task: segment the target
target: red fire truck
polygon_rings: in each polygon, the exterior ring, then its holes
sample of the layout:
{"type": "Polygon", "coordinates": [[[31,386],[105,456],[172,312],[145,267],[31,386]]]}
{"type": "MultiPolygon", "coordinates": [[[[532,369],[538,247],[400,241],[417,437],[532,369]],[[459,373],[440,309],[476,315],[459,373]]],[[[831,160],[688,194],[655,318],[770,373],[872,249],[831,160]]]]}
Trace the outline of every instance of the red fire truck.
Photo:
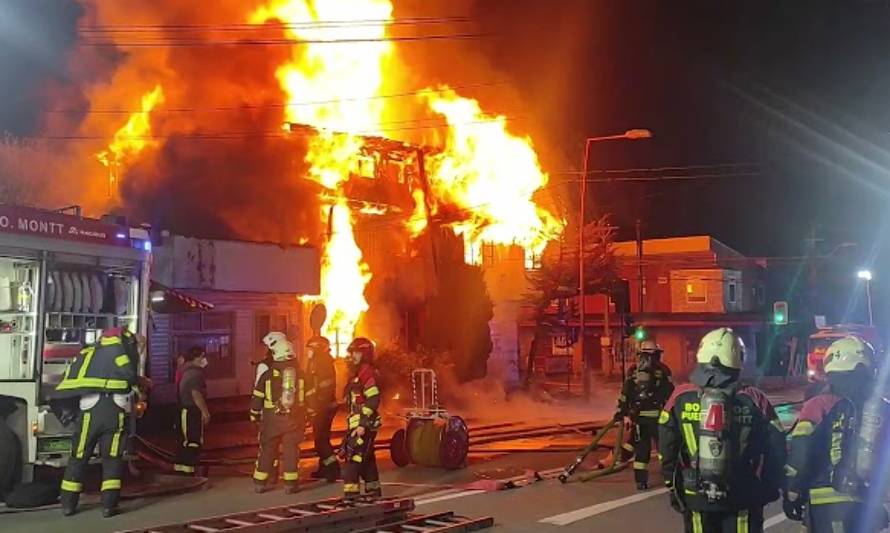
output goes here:
{"type": "MultiPolygon", "coordinates": [[[[17,464],[6,468],[21,468],[23,479],[30,479],[36,465],[62,466],[66,463],[73,428],[62,425],[49,407],[49,398],[71,359],[78,353],[84,343],[93,342],[104,328],[122,327],[145,336],[147,322],[147,306],[151,244],[147,228],[132,228],[115,222],[83,218],[76,207],[60,212],[0,205],[0,464],[17,455],[17,464]],[[10,454],[10,448],[20,449],[20,454],[10,454]]],[[[143,359],[139,364],[140,375],[144,375],[145,363],[143,359]]]]}

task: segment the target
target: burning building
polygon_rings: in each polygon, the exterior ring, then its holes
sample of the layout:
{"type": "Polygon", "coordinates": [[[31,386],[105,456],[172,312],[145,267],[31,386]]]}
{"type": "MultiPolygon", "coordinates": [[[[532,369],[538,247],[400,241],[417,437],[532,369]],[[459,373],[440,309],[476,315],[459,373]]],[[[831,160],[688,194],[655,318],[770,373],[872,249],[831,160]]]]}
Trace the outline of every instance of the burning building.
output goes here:
{"type": "MultiPolygon", "coordinates": [[[[81,95],[90,105],[81,121],[56,122],[52,125],[98,141],[74,154],[83,184],[80,201],[95,212],[111,207],[176,233],[211,239],[237,239],[316,246],[321,252],[320,292],[302,299],[325,302],[329,315],[323,329],[339,353],[355,334],[365,334],[386,343],[422,338],[423,303],[443,289],[441,270],[454,269],[451,259],[485,267],[485,255],[500,246],[521,268],[498,277],[522,280],[522,267],[560,233],[564,222],[538,202],[548,180],[530,138],[510,131],[508,119],[439,79],[423,79],[400,47],[423,37],[425,19],[397,14],[391,0],[270,0],[217,2],[212,16],[200,5],[160,0],[133,12],[116,2],[91,2],[81,22],[81,40],[72,58],[74,69],[104,68],[106,80],[83,80],[81,95]]],[[[509,323],[521,288],[499,284],[493,289],[496,323],[509,323]]],[[[518,355],[510,335],[494,330],[504,351],[518,355]]]]}

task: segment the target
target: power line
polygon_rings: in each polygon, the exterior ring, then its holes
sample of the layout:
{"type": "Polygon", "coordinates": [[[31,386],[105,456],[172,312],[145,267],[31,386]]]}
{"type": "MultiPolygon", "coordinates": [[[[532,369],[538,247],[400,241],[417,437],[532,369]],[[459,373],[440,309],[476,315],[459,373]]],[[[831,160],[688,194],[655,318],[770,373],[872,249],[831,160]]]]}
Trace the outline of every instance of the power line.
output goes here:
{"type": "Polygon", "coordinates": [[[459,40],[473,40],[493,37],[495,34],[479,33],[462,33],[458,34],[437,34],[417,36],[395,36],[379,38],[350,38],[328,39],[255,39],[233,40],[171,40],[163,42],[120,42],[96,40],[83,40],[78,42],[79,45],[89,47],[146,48],[208,47],[215,46],[292,46],[314,44],[362,44],[382,42],[413,42],[459,40]]]}
{"type": "MultiPolygon", "coordinates": [[[[235,111],[254,109],[279,109],[283,108],[316,106],[347,102],[367,101],[381,99],[391,99],[448,92],[452,90],[457,91],[508,85],[513,85],[512,81],[500,81],[468,84],[445,87],[436,89],[426,88],[396,93],[357,97],[340,97],[323,100],[281,103],[257,104],[247,104],[236,106],[197,107],[166,108],[162,106],[152,110],[150,114],[169,113],[210,112],[235,111]]],[[[50,109],[43,112],[54,114],[70,114],[77,113],[100,114],[129,114],[146,112],[141,109],[101,109],[79,108],[77,109],[50,109]]]]}
{"type": "Polygon", "coordinates": [[[362,27],[372,25],[396,26],[473,22],[472,18],[465,16],[445,16],[441,17],[407,17],[395,19],[363,19],[341,20],[322,20],[302,22],[289,22],[272,19],[261,24],[251,23],[190,24],[143,24],[99,25],[85,25],[78,28],[79,32],[147,31],[154,30],[174,31],[181,30],[209,30],[276,29],[280,28],[293,29],[328,27],[362,27]]]}
{"type": "Polygon", "coordinates": [[[643,176],[634,176],[610,178],[598,178],[582,180],[559,180],[563,183],[579,183],[583,181],[590,183],[636,182],[686,181],[691,180],[718,178],[743,177],[757,177],[761,175],[759,172],[743,172],[739,173],[727,173],[705,174],[681,175],[643,176]]]}
{"type": "MultiPolygon", "coordinates": [[[[680,166],[668,166],[645,168],[603,169],[588,170],[587,175],[608,174],[641,173],[648,172],[659,172],[678,171],[708,169],[749,167],[758,168],[762,165],[750,163],[717,163],[713,164],[690,165],[680,166]]],[[[561,171],[559,172],[553,172],[554,175],[575,175],[579,176],[584,175],[584,171],[561,171]]]]}

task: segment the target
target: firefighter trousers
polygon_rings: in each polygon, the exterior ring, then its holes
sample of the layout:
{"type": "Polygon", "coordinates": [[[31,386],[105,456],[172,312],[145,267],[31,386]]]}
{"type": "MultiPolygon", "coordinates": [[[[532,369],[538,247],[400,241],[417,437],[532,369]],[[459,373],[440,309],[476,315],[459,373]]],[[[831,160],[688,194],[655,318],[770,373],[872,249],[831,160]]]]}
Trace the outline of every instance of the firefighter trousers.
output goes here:
{"type": "Polygon", "coordinates": [[[204,427],[201,412],[196,406],[181,406],[180,413],[179,427],[180,431],[179,447],[174,466],[174,471],[186,474],[194,474],[199,463],[201,447],[203,443],[204,427]]]}
{"type": "Polygon", "coordinates": [[[317,454],[319,458],[319,472],[329,468],[337,462],[337,458],[330,441],[331,433],[331,427],[336,411],[336,407],[334,406],[321,410],[313,415],[312,422],[312,426],[314,445],[317,454]]]}
{"type": "Polygon", "coordinates": [[[374,448],[377,431],[369,430],[361,437],[347,436],[347,454],[343,471],[343,483],[344,499],[354,499],[361,495],[361,487],[360,483],[363,479],[365,486],[365,495],[373,497],[378,497],[382,494],[374,448]]]}
{"type": "Polygon", "coordinates": [[[648,471],[653,442],[656,450],[658,447],[658,425],[657,418],[640,416],[634,422],[634,459],[633,466],[635,481],[638,483],[648,483],[649,475],[648,471]]]}
{"type": "Polygon", "coordinates": [[[266,410],[261,421],[259,436],[259,451],[253,478],[255,484],[265,486],[279,465],[279,455],[282,463],[279,470],[285,486],[296,487],[299,483],[299,472],[300,444],[303,438],[305,418],[294,414],[277,414],[271,410],[266,410]]]}
{"type": "Polygon", "coordinates": [[[884,529],[887,525],[887,514],[883,508],[876,509],[870,513],[866,513],[866,506],[861,503],[849,502],[815,505],[808,505],[807,509],[806,524],[808,533],[875,533],[884,529]]]}
{"type": "Polygon", "coordinates": [[[720,512],[709,512],[687,511],[684,515],[684,532],[689,533],[763,533],[763,507],[758,507],[745,510],[720,512]]]}
{"type": "Polygon", "coordinates": [[[82,489],[84,471],[97,444],[102,461],[101,501],[104,509],[116,509],[120,498],[121,480],[123,469],[122,453],[125,446],[124,432],[126,415],[124,410],[115,403],[111,395],[107,394],[102,396],[93,407],[78,414],[76,421],[76,430],[72,438],[71,454],[61,483],[61,501],[64,509],[76,509],[82,489]]]}

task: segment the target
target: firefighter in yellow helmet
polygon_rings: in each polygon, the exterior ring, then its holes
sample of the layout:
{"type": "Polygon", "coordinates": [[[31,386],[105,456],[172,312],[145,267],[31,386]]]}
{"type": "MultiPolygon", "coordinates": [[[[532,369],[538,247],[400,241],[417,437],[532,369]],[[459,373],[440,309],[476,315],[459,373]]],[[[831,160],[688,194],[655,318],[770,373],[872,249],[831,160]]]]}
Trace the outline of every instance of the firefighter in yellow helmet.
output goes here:
{"type": "Polygon", "coordinates": [[[690,377],[691,383],[678,386],[660,414],[659,431],[664,480],[670,490],[670,505],[684,514],[685,531],[694,533],[725,532],[759,532],[763,530],[763,507],[778,498],[783,479],[783,467],[785,460],[785,439],[776,413],[763,392],[756,388],[739,384],[739,378],[746,349],[742,340],[731,328],[720,328],[706,334],[701,340],[697,354],[697,365],[690,377]]]}
{"type": "Polygon", "coordinates": [[[373,365],[374,345],[369,339],[360,337],[353,340],[347,349],[350,377],[345,391],[347,406],[347,417],[348,427],[341,450],[341,454],[345,463],[343,470],[343,480],[344,500],[348,502],[358,499],[361,495],[360,481],[364,480],[365,497],[369,499],[379,498],[382,494],[374,450],[374,444],[378,430],[381,424],[379,412],[381,392],[378,386],[376,371],[373,365]]]}
{"type": "Polygon", "coordinates": [[[84,470],[97,445],[102,459],[101,498],[104,518],[117,514],[120,496],[123,468],[122,454],[126,446],[125,419],[131,411],[138,381],[137,368],[142,343],[135,334],[123,328],[110,328],[105,330],[94,345],[85,346],[68,367],[54,394],[55,399],[77,399],[78,406],[70,456],[61,485],[61,499],[63,514],[69,516],[77,511],[84,470]]]}
{"type": "Polygon", "coordinates": [[[840,533],[844,532],[869,533],[884,529],[887,525],[887,515],[882,504],[887,487],[887,466],[876,456],[887,449],[886,425],[883,421],[890,415],[886,402],[875,389],[874,351],[868,343],[855,336],[848,336],[831,344],[826,353],[824,366],[829,388],[805,402],[791,436],[788,463],[786,467],[787,489],[783,503],[786,515],[793,520],[805,521],[808,531],[815,533],[825,532],[840,533]]]}
{"type": "Polygon", "coordinates": [[[653,439],[657,448],[658,434],[658,419],[662,408],[674,390],[670,369],[661,362],[662,349],[653,340],[646,340],[641,343],[637,354],[639,362],[630,368],[618,402],[617,419],[630,418],[632,425],[632,444],[634,455],[633,467],[637,490],[647,490],[649,482],[649,465],[653,439]]]}
{"type": "Polygon", "coordinates": [[[263,339],[268,351],[266,360],[258,366],[257,378],[253,392],[250,411],[251,421],[259,424],[259,451],[253,476],[255,493],[263,493],[267,488],[270,476],[278,464],[279,454],[282,460],[280,472],[284,482],[285,491],[288,495],[299,490],[299,469],[300,443],[303,438],[305,423],[304,386],[299,370],[293,345],[284,335],[278,332],[272,332],[263,339]]]}

